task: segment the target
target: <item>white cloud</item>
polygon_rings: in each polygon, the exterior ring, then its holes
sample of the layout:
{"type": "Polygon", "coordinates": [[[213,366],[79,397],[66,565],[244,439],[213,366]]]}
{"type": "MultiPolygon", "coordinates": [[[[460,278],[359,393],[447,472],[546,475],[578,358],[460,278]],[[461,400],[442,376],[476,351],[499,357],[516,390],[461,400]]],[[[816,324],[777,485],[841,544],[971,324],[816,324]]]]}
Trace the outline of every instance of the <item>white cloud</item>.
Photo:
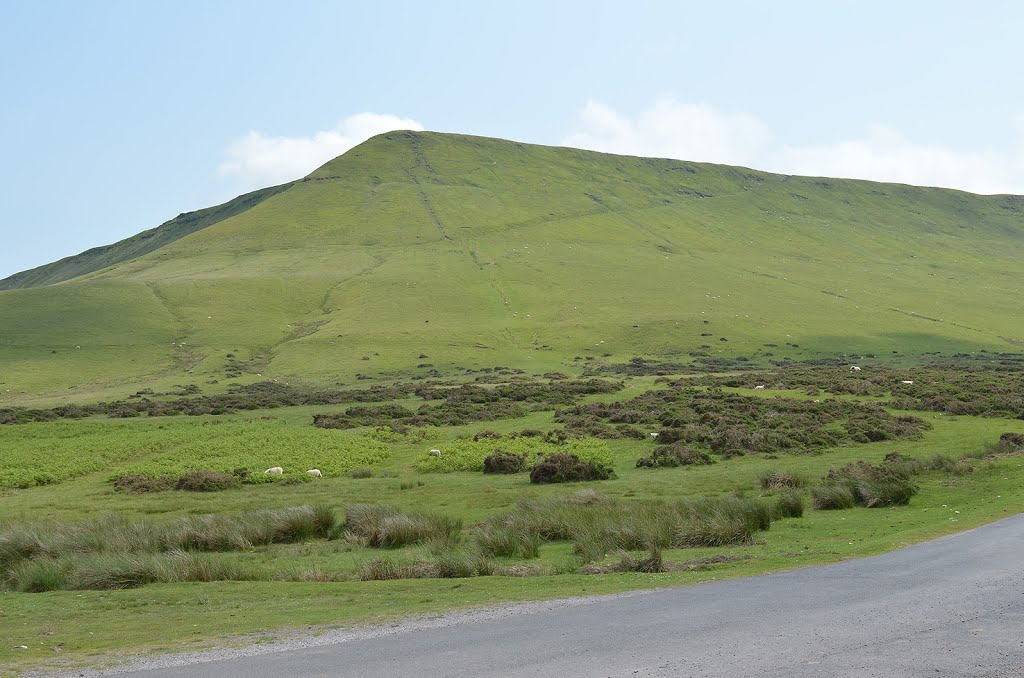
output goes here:
{"type": "Polygon", "coordinates": [[[724,113],[707,104],[682,103],[670,98],[663,98],[632,120],[604,104],[589,100],[580,115],[581,130],[563,139],[564,145],[609,152],[741,165],[780,173],[865,179],[922,185],[950,187],[980,193],[1024,193],[1024,114],[1015,119],[1016,137],[1008,140],[1004,151],[966,151],[914,142],[897,130],[881,125],[872,126],[864,137],[827,144],[805,146],[781,144],[763,122],[749,114],[724,113]]]}
{"type": "Polygon", "coordinates": [[[706,103],[684,103],[665,97],[656,101],[652,108],[639,114],[635,122],[623,117],[607,105],[594,101],[588,101],[581,114],[583,130],[564,139],[565,145],[615,153],[660,157],[668,157],[731,164],[740,164],[766,146],[772,136],[766,126],[755,117],[744,114],[722,114],[706,103]]]}
{"type": "Polygon", "coordinates": [[[388,114],[365,112],[344,118],[332,129],[317,132],[309,136],[295,137],[271,137],[254,130],[232,143],[226,151],[226,159],[218,166],[218,173],[223,177],[235,178],[247,187],[259,187],[286,182],[304,176],[326,162],[375,135],[394,130],[424,130],[423,125],[415,120],[388,114]]]}

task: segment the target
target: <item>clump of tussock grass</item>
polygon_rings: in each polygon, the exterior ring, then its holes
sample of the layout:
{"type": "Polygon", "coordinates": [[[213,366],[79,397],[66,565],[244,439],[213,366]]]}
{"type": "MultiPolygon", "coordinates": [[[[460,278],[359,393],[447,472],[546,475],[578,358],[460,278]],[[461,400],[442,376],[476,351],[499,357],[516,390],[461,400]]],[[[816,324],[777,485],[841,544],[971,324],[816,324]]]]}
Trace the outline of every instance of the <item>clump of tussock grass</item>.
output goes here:
{"type": "Polygon", "coordinates": [[[498,557],[530,559],[539,557],[541,538],[537,533],[531,531],[521,524],[506,524],[499,523],[487,525],[475,531],[473,537],[476,544],[481,551],[492,556],[498,557]]]}
{"type": "Polygon", "coordinates": [[[325,538],[329,536],[337,521],[334,510],[325,506],[303,506],[280,509],[267,509],[248,512],[236,517],[214,515],[182,518],[164,536],[163,550],[175,548],[205,551],[225,551],[242,550],[259,545],[297,542],[315,538],[325,538]]]}
{"type": "Polygon", "coordinates": [[[346,529],[353,534],[363,538],[369,546],[380,548],[397,548],[430,540],[448,543],[457,543],[462,527],[461,520],[437,514],[415,513],[405,513],[392,506],[380,504],[354,504],[346,507],[346,529]]]}
{"type": "Polygon", "coordinates": [[[288,508],[252,511],[235,516],[215,515],[187,517],[164,523],[141,520],[129,520],[119,514],[106,514],[97,518],[75,523],[20,527],[0,535],[0,572],[9,572],[21,562],[45,558],[76,558],[92,554],[138,555],[167,553],[179,551],[236,551],[267,544],[296,542],[317,537],[327,537],[337,522],[334,510],[323,506],[301,506],[288,508]]]}
{"type": "Polygon", "coordinates": [[[785,518],[798,518],[803,516],[804,510],[804,499],[800,493],[790,490],[775,497],[771,507],[772,519],[775,520],[785,518]]]}
{"type": "Polygon", "coordinates": [[[852,488],[846,485],[821,485],[811,488],[812,505],[815,510],[840,510],[852,508],[856,505],[856,496],[852,488]]]}
{"type": "MultiPolygon", "coordinates": [[[[506,513],[492,518],[481,527],[480,547],[495,555],[501,555],[505,546],[532,534],[541,541],[571,541],[575,555],[587,562],[603,559],[608,553],[619,551],[649,551],[653,549],[730,545],[750,543],[755,532],[770,528],[771,512],[769,505],[761,501],[731,497],[717,497],[676,501],[619,501],[590,490],[540,501],[522,501],[506,513]],[[492,546],[486,535],[497,535],[492,546]]],[[[503,553],[518,553],[511,545],[503,553]]]]}
{"type": "Polygon", "coordinates": [[[404,562],[385,557],[379,557],[371,560],[361,566],[357,573],[357,579],[364,581],[380,581],[415,578],[416,572],[415,568],[404,562]]]}
{"type": "Polygon", "coordinates": [[[7,533],[0,535],[0,571],[8,569],[12,565],[21,561],[29,559],[45,551],[45,546],[37,531],[28,527],[19,527],[7,533]]]}
{"type": "Polygon", "coordinates": [[[357,573],[357,578],[363,581],[428,578],[466,578],[478,576],[491,576],[498,571],[494,563],[483,554],[473,551],[451,551],[439,555],[431,559],[407,559],[383,557],[373,559],[364,564],[357,573]]]}
{"type": "Polygon", "coordinates": [[[856,504],[868,508],[902,505],[909,503],[911,497],[918,491],[911,479],[914,467],[910,464],[884,463],[876,466],[862,461],[848,464],[838,469],[830,470],[825,479],[826,484],[845,486],[852,492],[856,504]]]}
{"type": "Polygon", "coordinates": [[[475,552],[448,552],[438,556],[429,566],[428,570],[433,578],[465,578],[477,576],[489,576],[495,573],[495,567],[492,561],[482,554],[475,552]]]}
{"type": "Polygon", "coordinates": [[[792,471],[773,470],[763,472],[759,477],[759,483],[762,489],[771,490],[804,487],[807,483],[806,478],[802,475],[792,471]]]}
{"type": "Polygon", "coordinates": [[[361,467],[353,469],[350,473],[350,477],[354,479],[365,479],[374,477],[374,472],[372,468],[368,467],[361,467]]]}
{"type": "Polygon", "coordinates": [[[102,590],[135,588],[152,583],[201,582],[257,579],[256,573],[242,564],[212,557],[208,554],[173,551],[168,553],[97,553],[70,555],[53,558],[49,557],[24,561],[8,572],[6,584],[9,589],[24,592],[41,592],[59,590],[102,590]]]}

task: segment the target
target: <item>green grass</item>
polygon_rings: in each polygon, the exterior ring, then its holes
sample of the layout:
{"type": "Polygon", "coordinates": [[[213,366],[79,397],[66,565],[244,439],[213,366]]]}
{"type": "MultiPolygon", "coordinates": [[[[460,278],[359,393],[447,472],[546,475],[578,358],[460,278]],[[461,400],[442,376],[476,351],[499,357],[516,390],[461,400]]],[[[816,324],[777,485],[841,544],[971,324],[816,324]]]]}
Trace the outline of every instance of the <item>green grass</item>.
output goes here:
{"type": "Polygon", "coordinates": [[[326,476],[344,475],[356,468],[375,465],[385,460],[390,453],[387,445],[364,435],[348,432],[326,431],[307,426],[290,426],[282,421],[231,421],[209,417],[200,422],[177,418],[160,421],[114,422],[110,421],[60,422],[0,427],[0,448],[4,449],[4,465],[0,472],[0,487],[24,487],[50,484],[104,469],[110,479],[129,474],[156,476],[181,473],[191,469],[208,469],[225,472],[243,468],[254,471],[253,481],[268,478],[262,474],[267,467],[282,466],[288,476],[304,476],[307,469],[317,468],[326,476]]]}
{"type": "MultiPolygon", "coordinates": [[[[528,530],[476,531],[527,501],[544,505],[579,490],[581,486],[534,486],[525,475],[485,475],[479,472],[424,473],[417,468],[427,449],[455,444],[455,437],[487,428],[506,432],[526,427],[550,428],[552,412],[537,412],[523,419],[431,430],[428,439],[386,443],[389,454],[374,465],[374,477],[354,479],[346,473],[296,485],[251,485],[216,493],[165,492],[135,496],[114,492],[107,481],[116,469],[144,462],[149,456],[110,459],[105,467],[50,485],[23,490],[0,489],[6,527],[50,521],[65,524],[116,512],[128,519],[170,524],[202,514],[233,515],[248,511],[321,504],[343,514],[346,506],[387,503],[401,512],[376,515],[350,538],[262,545],[186,558],[156,554],[129,559],[115,554],[38,561],[38,570],[24,573],[25,588],[46,587],[69,576],[81,587],[166,580],[131,591],[56,591],[32,594],[0,593],[0,662],[12,667],[38,665],[58,656],[50,648],[61,642],[60,657],[76,661],[143,648],[179,649],[201,647],[222,637],[311,624],[356,624],[467,605],[674,585],[827,562],[868,554],[979,524],[1024,510],[1024,460],[1019,456],[974,461],[968,474],[933,470],[937,452],[953,458],[979,454],[1005,430],[1021,431],[1020,421],[923,414],[934,425],[921,439],[845,446],[817,455],[735,458],[711,465],[639,470],[634,461],[654,446],[650,441],[614,440],[602,442],[619,478],[590,485],[616,505],[738,494],[770,504],[791,490],[762,490],[762,478],[772,474],[806,478],[809,485],[820,481],[827,471],[861,459],[875,464],[892,451],[922,462],[914,481],[920,489],[907,506],[839,511],[805,510],[802,518],[784,518],[794,509],[775,510],[776,521],[750,545],[718,548],[666,548],[660,553],[668,572],[579,575],[581,559],[593,559],[593,571],[610,572],[648,558],[647,550],[620,553],[619,548],[643,545],[624,541],[622,528],[580,544],[607,544],[594,550],[539,539],[528,530]],[[453,576],[495,571],[496,575],[455,580],[355,581],[361,577],[381,577],[382,568],[407,576],[453,576]],[[265,581],[172,583],[179,577],[265,581]],[[465,526],[461,547],[451,537],[460,524],[465,526]],[[494,554],[483,560],[472,549],[494,554]]],[[[256,440],[270,428],[283,441],[304,441],[303,434],[373,442],[363,431],[322,431],[310,427],[307,408],[287,408],[276,421],[258,420],[259,412],[225,416],[152,420],[63,422],[2,427],[6,450],[19,448],[16,436],[40,446],[64,444],[78,428],[90,440],[144,440],[153,435],[170,435],[168,449],[155,455],[173,455],[175,437],[188,441],[189,449],[216,449],[225,442],[224,431],[256,440]]],[[[610,514],[637,526],[630,508],[610,514]]],[[[569,522],[580,532],[595,524],[581,517],[569,522]]]]}
{"type": "Polygon", "coordinates": [[[686,361],[695,350],[714,356],[810,358],[839,352],[916,355],[930,351],[1005,350],[1023,339],[1016,315],[1022,275],[1016,252],[1024,221],[1020,206],[1008,198],[867,182],[787,177],[733,167],[618,156],[447,134],[393,133],[375,138],[244,210],[139,257],[56,285],[0,291],[0,404],[123,396],[143,386],[162,388],[193,381],[210,392],[226,387],[227,352],[248,368],[235,382],[271,377],[294,382],[352,383],[358,373],[382,378],[506,365],[534,372],[580,372],[585,358],[623,362],[636,355],[686,361]]]}

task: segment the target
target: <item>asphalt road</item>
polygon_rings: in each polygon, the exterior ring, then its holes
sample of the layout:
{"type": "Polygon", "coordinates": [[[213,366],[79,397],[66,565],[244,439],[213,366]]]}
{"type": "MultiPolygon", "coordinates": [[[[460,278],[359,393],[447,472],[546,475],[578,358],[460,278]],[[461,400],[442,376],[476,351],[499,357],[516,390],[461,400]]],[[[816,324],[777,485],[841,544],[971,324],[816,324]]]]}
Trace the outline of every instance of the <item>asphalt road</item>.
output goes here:
{"type": "Polygon", "coordinates": [[[141,678],[176,677],[257,678],[275,676],[468,676],[692,676],[729,677],[878,676],[983,677],[1024,676],[1024,518],[1024,513],[985,527],[870,558],[790,572],[548,607],[538,612],[488,617],[454,615],[435,627],[391,630],[330,644],[130,673],[141,678]]]}

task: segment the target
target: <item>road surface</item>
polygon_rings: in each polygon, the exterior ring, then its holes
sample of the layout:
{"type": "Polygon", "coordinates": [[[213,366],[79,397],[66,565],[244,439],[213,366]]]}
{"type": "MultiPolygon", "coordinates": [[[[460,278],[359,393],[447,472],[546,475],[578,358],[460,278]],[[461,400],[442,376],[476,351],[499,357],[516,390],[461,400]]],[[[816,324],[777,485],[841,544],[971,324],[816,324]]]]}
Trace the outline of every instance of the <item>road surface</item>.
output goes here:
{"type": "Polygon", "coordinates": [[[984,527],[874,557],[801,570],[666,590],[541,605],[538,611],[503,614],[456,613],[429,626],[416,624],[340,637],[340,642],[209,661],[215,654],[192,657],[203,662],[130,672],[140,678],[253,678],[286,676],[505,677],[566,676],[838,677],[1024,677],[1024,518],[1023,514],[984,527]]]}

